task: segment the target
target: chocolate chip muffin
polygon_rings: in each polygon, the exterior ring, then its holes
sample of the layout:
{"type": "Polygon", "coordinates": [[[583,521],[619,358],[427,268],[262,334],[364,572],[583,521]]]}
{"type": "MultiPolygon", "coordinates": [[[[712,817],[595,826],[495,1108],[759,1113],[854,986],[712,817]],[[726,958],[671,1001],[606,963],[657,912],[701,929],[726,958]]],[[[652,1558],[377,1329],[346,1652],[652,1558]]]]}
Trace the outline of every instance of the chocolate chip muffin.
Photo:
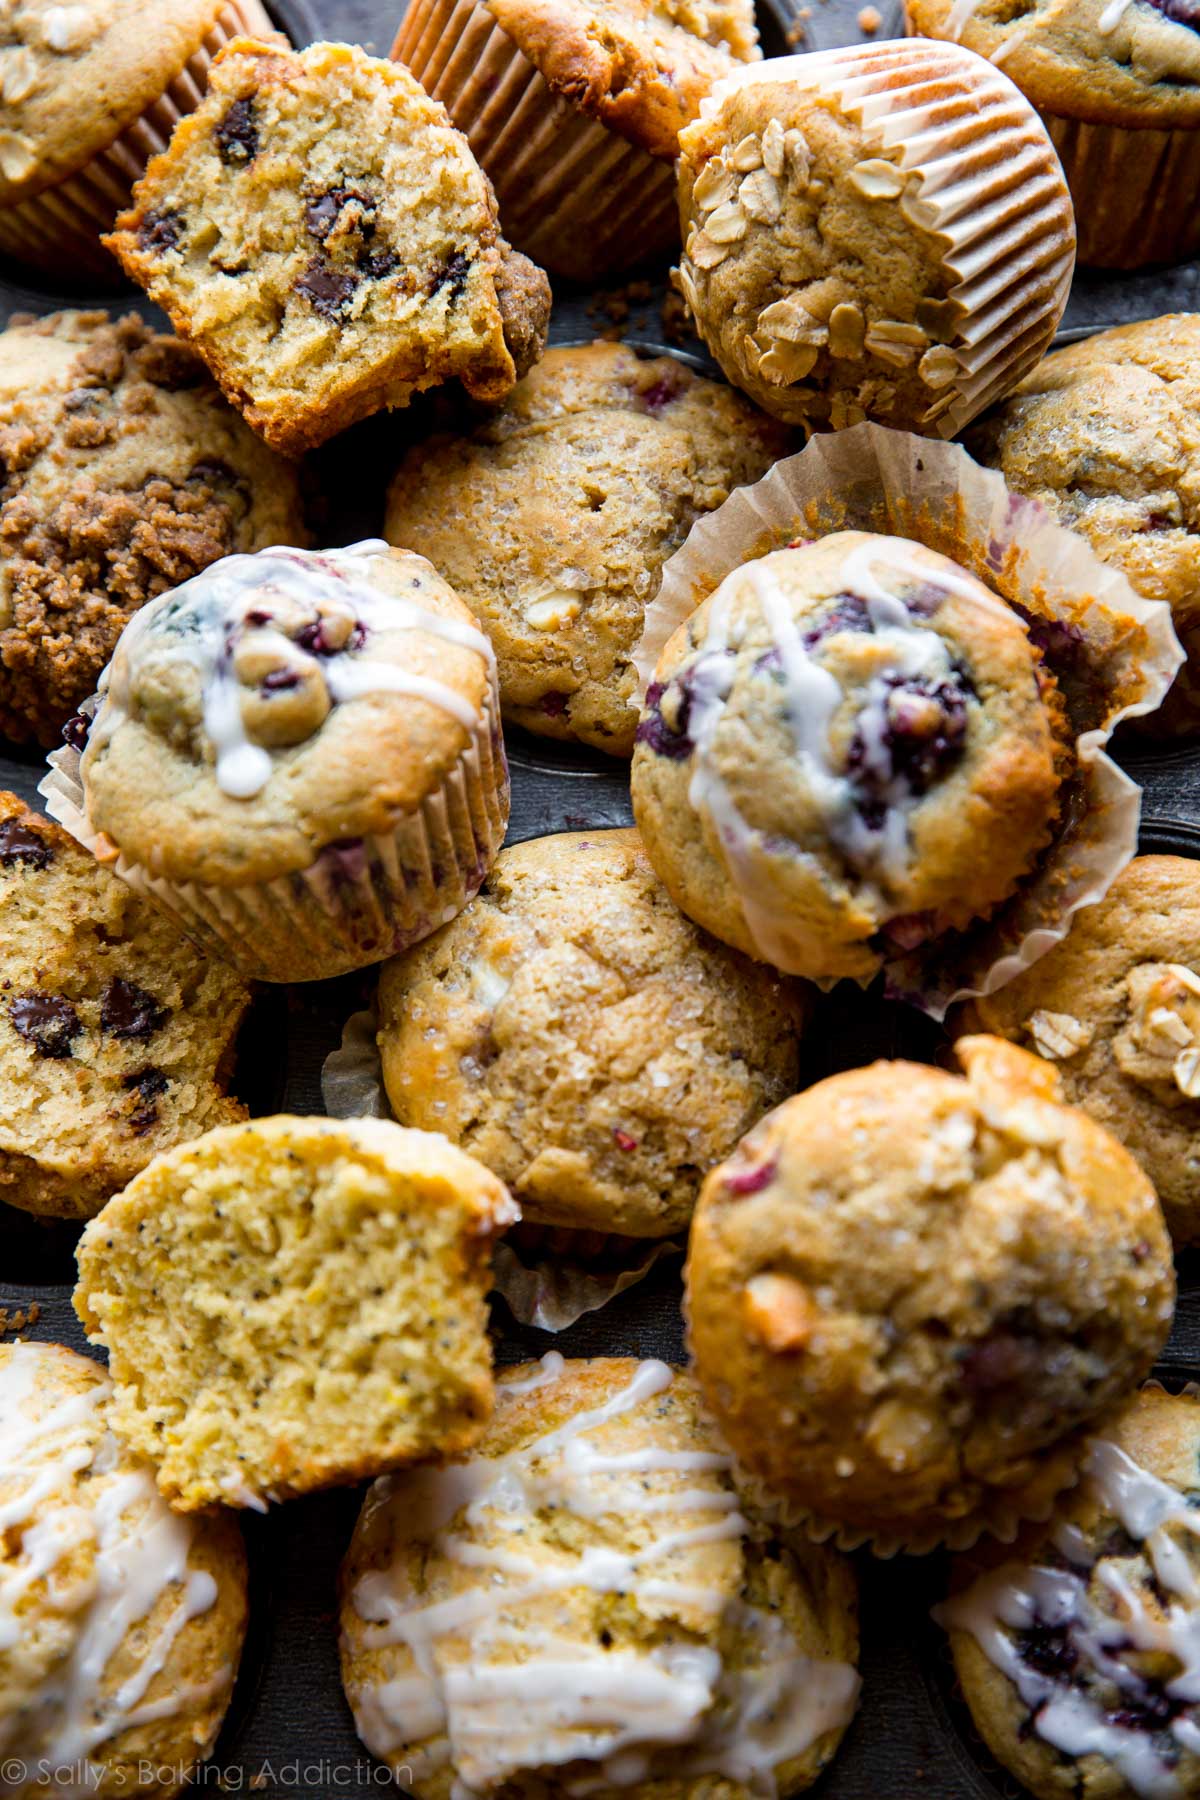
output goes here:
{"type": "Polygon", "coordinates": [[[540,354],[551,301],[546,278],[499,237],[494,196],[465,139],[405,69],[344,44],[316,44],[297,54],[274,43],[239,38],[214,62],[207,99],[176,131],[167,152],[153,161],[108,242],[126,269],[169,314],[177,330],[194,343],[230,399],[273,447],[295,454],[382,408],[404,406],[415,392],[455,379],[475,398],[498,402],[540,354]]]}
{"type": "Polygon", "coordinates": [[[1085,1438],[1147,1373],[1170,1328],[1175,1290],[1170,1245],[1153,1188],[1129,1153],[1086,1114],[1064,1105],[1053,1067],[995,1038],[962,1039],[957,1049],[967,1079],[910,1063],[881,1063],[827,1079],[770,1114],[705,1182],[693,1223],[686,1279],[692,1346],[704,1394],[731,1446],[766,1492],[822,1529],[888,1547],[975,1539],[983,1529],[1033,1515],[1072,1477],[1085,1438]]]}
{"type": "Polygon", "coordinates": [[[38,320],[18,317],[0,335],[0,734],[54,744],[65,719],[91,694],[126,622],[142,604],[229,553],[306,540],[298,482],[292,467],[263,446],[222,398],[197,356],[177,339],[153,332],[133,314],[115,323],[102,313],[63,312],[38,320]]]}
{"type": "Polygon", "coordinates": [[[251,994],[227,966],[194,950],[155,906],[137,896],[53,823],[32,813],[14,795],[0,793],[0,1168],[0,1199],[34,1213],[80,1218],[91,1216],[161,1150],[246,1115],[227,1092],[238,1029],[251,994]]]}
{"type": "Polygon", "coordinates": [[[752,1122],[796,1089],[805,1005],[795,986],[713,941],[678,912],[657,880],[634,831],[618,830],[538,838],[502,852],[481,893],[457,920],[416,951],[383,967],[379,989],[380,1042],[387,1095],[400,1122],[442,1131],[502,1177],[531,1221],[636,1237],[665,1236],[687,1225],[704,1171],[728,1152],[752,1122]]]}
{"type": "Polygon", "coordinates": [[[1160,711],[1138,721],[1138,730],[1166,735],[1200,731],[1200,523],[1200,314],[1178,314],[1112,329],[1053,353],[1000,405],[976,423],[965,441],[974,457],[999,469],[1010,487],[1038,500],[1062,523],[1086,537],[1098,555],[1118,568],[1143,596],[1170,604],[1176,631],[1189,657],[1160,711]]]}
{"type": "Polygon", "coordinates": [[[1152,1386],[1141,1391],[1089,1446],[1081,1487],[1064,1501],[1050,1524],[1027,1528],[1013,1546],[982,1546],[954,1564],[951,1599],[937,1613],[950,1632],[956,1670],[976,1727],[998,1761],[1040,1800],[1085,1793],[1089,1800],[1127,1800],[1130,1795],[1187,1795],[1200,1787],[1200,1708],[1197,1703],[1197,1594],[1200,1589],[1200,1546],[1197,1529],[1200,1398],[1192,1391],[1174,1395],[1152,1386]]]}
{"type": "Polygon", "coordinates": [[[945,557],[903,540],[847,531],[766,556],[733,572],[669,639],[645,698],[632,769],[633,806],[650,859],[678,906],[724,941],[791,973],[826,982],[845,976],[868,982],[891,950],[914,947],[982,916],[1012,892],[1050,834],[1064,762],[1062,701],[1023,623],[1004,603],[945,557]]]}
{"type": "Polygon", "coordinates": [[[427,556],[473,609],[495,646],[504,717],[543,736],[581,740],[616,755],[630,755],[637,721],[631,655],[665,563],[700,516],[722,504],[734,488],[757,480],[790,448],[789,433],[722,384],[705,379],[671,357],[641,359],[624,345],[600,343],[553,350],[470,437],[437,436],[409,452],[390,486],[386,530],[391,541],[427,556]]]}
{"type": "Polygon", "coordinates": [[[470,1456],[377,1483],[367,1497],[342,1574],[341,1649],[345,1688],[362,1740],[420,1800],[449,1800],[450,1794],[593,1794],[607,1800],[750,1800],[751,1795],[793,1796],[809,1787],[834,1756],[858,1697],[855,1585],[850,1563],[832,1551],[763,1529],[741,1511],[728,1457],[705,1416],[692,1378],[661,1363],[607,1357],[570,1362],[553,1353],[500,1377],[495,1418],[470,1456]]]}

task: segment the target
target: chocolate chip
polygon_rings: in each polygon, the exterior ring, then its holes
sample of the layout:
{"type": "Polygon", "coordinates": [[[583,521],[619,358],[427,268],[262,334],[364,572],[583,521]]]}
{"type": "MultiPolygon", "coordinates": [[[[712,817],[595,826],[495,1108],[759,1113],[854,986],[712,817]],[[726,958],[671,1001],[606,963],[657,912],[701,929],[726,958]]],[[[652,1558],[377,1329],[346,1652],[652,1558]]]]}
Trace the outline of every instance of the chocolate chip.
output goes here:
{"type": "Polygon", "coordinates": [[[147,1040],[162,1026],[169,1016],[169,1009],[161,1005],[153,995],[136,984],[116,977],[106,988],[101,1005],[101,1025],[105,1033],[122,1040],[147,1040]]]}
{"type": "Polygon", "coordinates": [[[308,298],[314,309],[320,316],[335,322],[345,317],[348,307],[359,284],[359,277],[355,274],[339,272],[314,259],[296,283],[297,290],[308,298]]]}
{"type": "Polygon", "coordinates": [[[184,229],[184,220],[179,212],[168,210],[153,210],[146,214],[138,230],[138,244],[144,253],[160,255],[177,248],[184,229]]]}
{"type": "Polygon", "coordinates": [[[395,272],[401,265],[401,259],[396,253],[389,251],[381,251],[360,259],[357,266],[371,279],[380,280],[395,272]]]}
{"type": "Polygon", "coordinates": [[[162,1070],[149,1065],[124,1077],[123,1085],[126,1089],[137,1094],[142,1103],[129,1114],[129,1123],[135,1134],[140,1136],[149,1131],[158,1120],[157,1098],[167,1091],[169,1084],[168,1078],[162,1070]]]}
{"type": "Polygon", "coordinates": [[[41,835],[17,819],[9,818],[0,822],[0,864],[11,864],[19,861],[39,869],[45,868],[52,862],[54,853],[52,848],[41,835]]]}
{"type": "Polygon", "coordinates": [[[191,466],[187,479],[191,481],[198,481],[210,486],[234,487],[243,485],[240,478],[226,462],[217,458],[201,458],[191,466]]]}
{"type": "Polygon", "coordinates": [[[222,161],[228,165],[246,165],[257,155],[259,148],[259,137],[252,98],[244,97],[232,102],[214,133],[222,161]]]}
{"type": "Polygon", "coordinates": [[[86,747],[92,721],[81,713],[76,713],[66,720],[61,729],[62,740],[70,747],[81,753],[86,747]]]}
{"type": "Polygon", "coordinates": [[[431,296],[435,295],[445,288],[450,288],[449,304],[453,304],[465,289],[471,266],[470,259],[465,253],[455,252],[432,277],[429,291],[431,296]]]}
{"type": "Polygon", "coordinates": [[[69,1002],[58,996],[27,991],[16,998],[9,1007],[9,1016],[17,1032],[33,1045],[38,1055],[50,1059],[70,1058],[72,1041],[82,1029],[78,1015],[69,1002]]]}
{"type": "Polygon", "coordinates": [[[348,185],[343,185],[328,190],[311,198],[306,202],[305,219],[307,229],[319,242],[324,243],[339,222],[340,216],[348,205],[357,204],[364,216],[356,222],[362,235],[368,237],[374,232],[375,203],[370,195],[348,185]]]}

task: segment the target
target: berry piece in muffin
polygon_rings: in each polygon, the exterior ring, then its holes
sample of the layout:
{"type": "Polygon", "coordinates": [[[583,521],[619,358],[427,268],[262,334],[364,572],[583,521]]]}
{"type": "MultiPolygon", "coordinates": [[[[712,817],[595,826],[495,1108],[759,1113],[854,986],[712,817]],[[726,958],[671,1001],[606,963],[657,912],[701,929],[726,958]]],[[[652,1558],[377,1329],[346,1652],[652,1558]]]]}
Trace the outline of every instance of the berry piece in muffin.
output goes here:
{"type": "Polygon", "coordinates": [[[0,1109],[0,1199],[34,1213],[79,1218],[91,1216],[159,1152],[245,1114],[227,1092],[239,1024],[250,999],[249,990],[224,963],[205,957],[154,907],[101,866],[57,825],[31,812],[13,795],[0,792],[0,1080],[6,1097],[0,1109]]]}
{"type": "Polygon", "coordinates": [[[444,1800],[450,1793],[663,1796],[676,1800],[748,1800],[753,1795],[791,1796],[809,1787],[834,1755],[858,1699],[856,1597],[851,1564],[833,1551],[759,1526],[741,1510],[729,1456],[706,1418],[693,1378],[659,1363],[607,1357],[569,1363],[554,1353],[499,1377],[495,1417],[470,1456],[382,1481],[368,1494],[342,1574],[342,1677],[362,1740],[423,1800],[444,1800]]]}
{"type": "Polygon", "coordinates": [[[297,474],[258,440],[220,394],[197,355],[177,339],[153,332],[133,314],[115,322],[103,313],[62,312],[39,320],[18,317],[0,335],[0,734],[54,744],[63,723],[93,691],[125,623],[142,604],[228,554],[306,540],[297,474]]]}
{"type": "Polygon", "coordinates": [[[679,913],[654,875],[635,831],[616,830],[540,838],[502,852],[480,895],[452,924],[409,955],[385,966],[380,980],[380,1042],[387,1093],[400,1123],[443,1131],[505,1180],[531,1222],[638,1237],[664,1236],[686,1227],[703,1175],[763,1113],[796,1089],[805,1008],[799,987],[717,943],[679,913]]]}
{"type": "Polygon", "coordinates": [[[919,1064],[881,1063],[827,1079],[770,1114],[706,1181],[693,1222],[686,1280],[692,1344],[700,1384],[731,1447],[769,1492],[850,1538],[922,1549],[1035,1515],[1073,1476],[1083,1440],[1149,1370],[1170,1329],[1175,1291],[1170,1245],[1154,1189],[1128,1152],[1086,1114],[1062,1104],[1054,1068],[998,1039],[978,1036],[958,1044],[966,1080],[919,1064]]]}
{"type": "Polygon", "coordinates": [[[153,161],[107,243],[198,350],[234,404],[273,447],[303,451],[380,408],[404,406],[421,389],[457,378],[478,400],[499,401],[541,350],[551,297],[545,278],[500,239],[493,195],[464,138],[406,70],[347,45],[317,44],[300,53],[239,38],[215,61],[206,100],[177,130],[166,153],[153,161]]]}
{"type": "Polygon", "coordinates": [[[324,1486],[355,1482],[414,1460],[454,1451],[474,1441],[492,1409],[491,1353],[485,1329],[490,1240],[520,1215],[498,1179],[441,1138],[380,1121],[278,1117],[220,1129],[159,1158],[106,1207],[80,1238],[75,1305],[92,1342],[105,1344],[115,1385],[113,1423],[130,1447],[156,1464],[159,1488],[173,1506],[188,1512],[219,1503],[252,1507],[324,1486]]]}
{"type": "Polygon", "coordinates": [[[578,739],[614,754],[630,755],[636,724],[632,654],[665,563],[700,516],[722,504],[734,488],[758,480],[791,446],[788,432],[721,383],[707,380],[672,358],[641,359],[625,346],[597,344],[553,350],[470,437],[436,437],[408,453],[390,487],[386,531],[390,540],[426,555],[469,604],[494,641],[504,717],[543,736],[578,739]]]}

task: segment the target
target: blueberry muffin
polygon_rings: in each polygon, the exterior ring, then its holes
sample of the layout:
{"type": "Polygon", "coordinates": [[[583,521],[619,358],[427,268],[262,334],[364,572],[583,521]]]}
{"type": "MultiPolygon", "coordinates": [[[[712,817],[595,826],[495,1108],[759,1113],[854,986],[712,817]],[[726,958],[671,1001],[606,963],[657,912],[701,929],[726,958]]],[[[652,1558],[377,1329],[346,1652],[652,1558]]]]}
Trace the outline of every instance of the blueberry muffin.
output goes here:
{"type": "Polygon", "coordinates": [[[687,1226],[703,1174],[768,1109],[796,1090],[805,1006],[797,987],[709,938],[678,912],[659,883],[633,830],[551,836],[502,851],[481,893],[455,922],[408,955],[384,966],[379,989],[380,1043],[387,1096],[400,1123],[443,1131],[507,1182],[528,1221],[633,1237],[665,1236],[687,1226]]]}
{"type": "Polygon", "coordinates": [[[321,554],[287,550],[229,559],[145,609],[121,635],[94,720],[79,722],[87,743],[62,818],[103,861],[165,908],[200,942],[252,977],[276,981],[317,979],[369,964],[408,947],[453,916],[478,889],[505,833],[509,794],[490,644],[460,601],[424,559],[372,542],[321,554]]]}
{"type": "Polygon", "coordinates": [[[111,1800],[134,1791],[172,1796],[212,1751],[233,1687],[247,1622],[247,1574],[240,1532],[227,1515],[187,1521],[167,1510],[150,1474],[111,1430],[111,1382],[99,1364],[53,1344],[0,1344],[0,1511],[6,1528],[0,1542],[0,1749],[4,1794],[11,1800],[75,1791],[111,1800]]]}
{"type": "Polygon", "coordinates": [[[1000,405],[975,425],[965,442],[975,458],[999,469],[1010,488],[1037,499],[1063,524],[1085,536],[1097,554],[1120,570],[1143,596],[1170,604],[1175,629],[1189,657],[1161,710],[1138,722],[1139,730],[1168,735],[1200,730],[1200,474],[1200,314],[1179,314],[1108,330],[1052,354],[1000,405]]]}
{"type": "Polygon", "coordinates": [[[390,486],[386,530],[389,540],[427,556],[474,611],[496,648],[504,717],[541,735],[582,741],[614,754],[630,755],[637,720],[631,655],[665,564],[697,518],[723,503],[734,488],[757,480],[792,447],[787,432],[732,391],[669,357],[642,359],[623,345],[600,343],[554,350],[469,437],[435,437],[409,452],[390,486]]]}
{"type": "Polygon", "coordinates": [[[932,37],[954,39],[1002,67],[1041,113],[1069,182],[1079,226],[1079,254],[1083,263],[1125,269],[1194,257],[1200,249],[1200,20],[1189,0],[1038,0],[1014,7],[1005,0],[906,0],[909,29],[932,37]]]}
{"type": "Polygon", "coordinates": [[[177,339],[153,332],[134,314],[114,323],[103,313],[62,312],[39,320],[16,318],[0,335],[0,734],[54,745],[63,723],[93,690],[124,625],[140,605],[228,554],[306,540],[298,481],[292,467],[261,444],[224,400],[197,357],[177,339]]]}
{"type": "Polygon", "coordinates": [[[209,63],[221,46],[240,31],[271,31],[271,21],[258,0],[154,0],[152,30],[147,30],[145,0],[87,0],[58,5],[50,0],[9,0],[0,11],[0,95],[4,107],[0,138],[0,254],[31,264],[47,273],[77,281],[81,271],[111,282],[118,272],[100,243],[152,154],[162,148],[175,121],[193,108],[204,89],[209,63]]]}
{"type": "Polygon", "coordinates": [[[1008,1038],[1054,1062],[1065,1096],[1112,1132],[1138,1159],[1156,1187],[1175,1243],[1200,1242],[1200,862],[1169,855],[1136,858],[1117,878],[1104,899],[1078,913],[1069,936],[1005,987],[972,1003],[962,1024],[1008,1038]]]}
{"type": "Polygon", "coordinates": [[[342,1574],[341,1647],[344,1684],[361,1738],[419,1800],[448,1800],[452,1793],[555,1795],[585,1791],[606,1800],[749,1800],[752,1794],[794,1795],[809,1787],[834,1755],[858,1698],[855,1582],[849,1562],[830,1550],[764,1531],[740,1511],[728,1457],[706,1419],[692,1378],[661,1363],[610,1357],[569,1362],[554,1353],[499,1378],[496,1416],[470,1456],[377,1482],[367,1497],[342,1574]]]}
{"type": "Polygon", "coordinates": [[[0,1199],[36,1214],[88,1218],[162,1150],[245,1116],[245,1109],[227,1094],[239,1026],[251,993],[227,966],[196,951],[153,906],[104,869],[61,828],[29,811],[14,795],[0,792],[0,1173],[0,1199]]]}
{"type": "Polygon", "coordinates": [[[344,44],[316,44],[301,52],[246,38],[235,40],[213,65],[208,96],[150,165],[107,244],[204,359],[231,401],[273,447],[291,453],[306,450],[381,408],[401,407],[422,390],[455,379],[476,399],[498,402],[541,353],[551,299],[544,275],[499,238],[494,194],[464,139],[405,69],[344,44]]]}
{"type": "Polygon", "coordinates": [[[950,1632],[956,1670],[976,1727],[996,1758],[1039,1800],[1086,1794],[1089,1800],[1125,1800],[1134,1795],[1189,1795],[1200,1790],[1200,1716],[1196,1686],[1196,1613],[1200,1563],[1197,1523],[1200,1398],[1192,1390],[1175,1396],[1152,1386],[1137,1395],[1088,1448],[1082,1485],[1060,1508],[1051,1524],[1027,1529],[1011,1547],[989,1546],[956,1561],[950,1598],[938,1614],[950,1632]]]}
{"type": "Polygon", "coordinates": [[[94,1219],[80,1238],[75,1306],[91,1341],[105,1346],[115,1387],[110,1416],[126,1444],[156,1465],[158,1486],[172,1506],[187,1513],[219,1503],[264,1509],[266,1502],[340,1483],[354,1483],[411,1461],[464,1448],[478,1436],[492,1406],[491,1352],[485,1329],[490,1240],[520,1215],[499,1180],[442,1138],[381,1121],[279,1117],[221,1128],[159,1157],[94,1219]]]}
{"type": "Polygon", "coordinates": [[[649,857],[675,902],[701,925],[740,950],[812,980],[871,979],[892,949],[913,947],[985,915],[1014,890],[1050,834],[1063,769],[1063,711],[1054,681],[1017,615],[956,564],[912,542],[846,531],[770,554],[733,572],[669,639],[645,697],[632,769],[634,811],[649,857]]]}
{"type": "Polygon", "coordinates": [[[992,1037],[978,1037],[957,1046],[966,1080],[919,1064],[881,1063],[827,1079],[770,1114],[706,1180],[693,1222],[686,1280],[692,1347],[703,1392],[734,1451],[768,1494],[822,1531],[920,1549],[1034,1515],[1073,1475],[1082,1440],[1147,1373],[1170,1328],[1175,1290],[1170,1245],[1153,1188],[1128,1152],[1085,1113],[1063,1105],[1053,1067],[992,1037]]]}
{"type": "Polygon", "coordinates": [[[898,428],[949,437],[1032,368],[1049,345],[1067,300],[1074,255],[1074,227],[1069,197],[1043,125],[1006,78],[966,52],[941,44],[888,42],[764,62],[726,77],[681,134],[677,169],[684,250],[677,279],[697,329],[726,375],[767,411],[809,430],[835,429],[867,419],[898,428]]]}

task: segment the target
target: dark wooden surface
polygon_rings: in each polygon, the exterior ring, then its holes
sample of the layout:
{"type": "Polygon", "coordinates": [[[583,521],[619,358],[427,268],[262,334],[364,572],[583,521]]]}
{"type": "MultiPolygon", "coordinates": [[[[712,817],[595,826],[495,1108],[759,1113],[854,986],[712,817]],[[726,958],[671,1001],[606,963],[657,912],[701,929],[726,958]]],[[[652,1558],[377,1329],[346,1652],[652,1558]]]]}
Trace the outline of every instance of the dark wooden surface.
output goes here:
{"type": "MultiPolygon", "coordinates": [[[[254,1583],[253,1622],[233,1707],[204,1785],[325,1800],[379,1791],[388,1778],[357,1743],[338,1677],[335,1616],[337,1571],[360,1497],[347,1490],[292,1503],[246,1523],[254,1583]]],[[[861,1712],[818,1792],[826,1800],[986,1800],[1018,1791],[990,1765],[953,1695],[943,1646],[927,1615],[943,1584],[941,1560],[878,1562],[861,1556],[864,1692],[861,1712]]],[[[370,983],[349,979],[274,997],[257,1016],[250,1100],[257,1110],[320,1111],[319,1066],[370,983]]],[[[510,842],[558,830],[629,823],[627,771],[599,756],[513,735],[514,800],[510,842]]],[[[501,1305],[496,1318],[497,1354],[506,1362],[556,1346],[569,1354],[682,1355],[677,1264],[661,1266],[649,1280],[557,1338],[514,1325],[501,1305]]],[[[41,1225],[0,1206],[0,1306],[42,1306],[33,1336],[86,1349],[70,1303],[74,1230],[41,1225]]],[[[315,462],[328,505],[322,533],[331,544],[379,530],[384,483],[415,422],[400,416],[362,426],[315,462]]],[[[810,1078],[895,1053],[935,1058],[945,1047],[935,1027],[850,991],[826,999],[809,1040],[810,1078]]],[[[1143,848],[1200,854],[1200,750],[1127,754],[1126,760],[1145,788],[1143,848]]],[[[1122,278],[1080,274],[1063,327],[1078,332],[1200,304],[1200,264],[1122,278]]],[[[386,0],[279,0],[278,9],[299,42],[318,29],[386,55],[403,6],[386,0]]],[[[802,31],[802,48],[858,41],[858,0],[813,0],[809,19],[799,18],[795,0],[769,0],[763,35],[773,54],[785,49],[784,30],[802,31]]],[[[1200,1265],[1184,1259],[1179,1310],[1163,1373],[1200,1376],[1200,1265]]],[[[66,296],[0,273],[0,322],[19,309],[46,312],[68,302],[154,310],[130,292],[66,296]]],[[[580,341],[613,322],[608,296],[559,290],[552,328],[554,342],[580,341]]],[[[35,801],[41,757],[0,746],[0,783],[35,801]]],[[[626,320],[629,336],[660,343],[664,270],[626,320]]],[[[882,35],[899,30],[899,0],[888,0],[882,35]]]]}

